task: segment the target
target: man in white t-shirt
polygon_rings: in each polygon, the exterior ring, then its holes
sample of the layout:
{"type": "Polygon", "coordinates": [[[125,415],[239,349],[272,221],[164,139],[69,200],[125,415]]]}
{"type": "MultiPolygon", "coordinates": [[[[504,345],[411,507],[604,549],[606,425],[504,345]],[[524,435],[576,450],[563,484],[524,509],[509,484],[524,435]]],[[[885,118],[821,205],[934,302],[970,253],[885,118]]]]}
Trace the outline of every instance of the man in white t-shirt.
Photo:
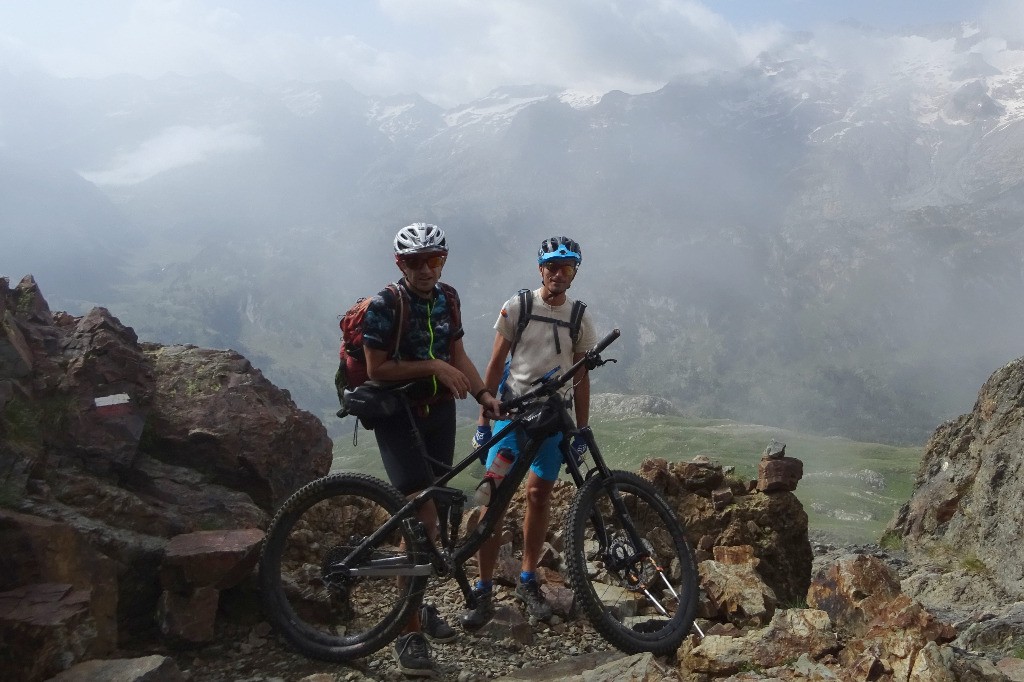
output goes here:
{"type": "MultiPolygon", "coordinates": [[[[566,296],[583,258],[579,243],[563,236],[544,240],[538,252],[538,269],[542,279],[541,287],[531,292],[526,290],[505,303],[494,326],[497,331],[491,356],[484,375],[485,386],[496,391],[501,380],[502,400],[525,393],[535,381],[554,368],[567,369],[598,342],[597,334],[584,305],[566,296]],[[506,360],[511,354],[507,377],[502,381],[506,360]],[[524,304],[528,309],[528,322],[522,326],[524,304]]],[[[521,573],[515,594],[526,606],[529,614],[539,620],[549,619],[553,613],[540,592],[536,571],[549,524],[551,493],[563,463],[559,445],[563,434],[556,434],[543,442],[526,481],[527,503],[524,521],[524,544],[521,573]]],[[[465,628],[474,629],[487,623],[493,614],[493,572],[500,547],[500,537],[496,534],[487,540],[478,553],[479,577],[474,588],[477,606],[460,614],[460,621],[465,628]]],[[[568,391],[573,403],[577,427],[588,426],[590,398],[589,377],[585,368],[568,391]]],[[[519,450],[515,433],[511,433],[490,449],[487,461],[488,468],[500,451],[515,458],[519,450]]],[[[481,416],[474,441],[479,444],[490,438],[489,420],[481,416]]],[[[581,437],[572,443],[573,453],[581,458],[587,447],[581,437]]],[[[501,429],[507,422],[498,421],[494,428],[501,429]]]]}

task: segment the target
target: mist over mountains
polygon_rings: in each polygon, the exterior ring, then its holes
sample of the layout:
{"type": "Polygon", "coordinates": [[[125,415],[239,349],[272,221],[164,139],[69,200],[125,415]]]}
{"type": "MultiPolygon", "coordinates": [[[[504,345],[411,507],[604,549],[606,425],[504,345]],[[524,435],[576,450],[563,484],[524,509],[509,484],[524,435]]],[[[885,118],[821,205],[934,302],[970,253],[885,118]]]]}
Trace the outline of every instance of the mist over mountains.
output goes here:
{"type": "Polygon", "coordinates": [[[1024,126],[1024,49],[963,26],[895,36],[843,25],[832,29],[831,44],[856,43],[858,50],[822,52],[820,37],[803,34],[744,69],[681,78],[650,94],[588,96],[538,84],[496,90],[483,99],[445,110],[415,95],[373,99],[339,82],[261,88],[220,76],[59,80],[0,70],[0,276],[35,275],[53,308],[78,313],[102,304],[147,340],[236,348],[332,428],[338,313],[396,276],[389,245],[396,229],[416,219],[438,223],[448,232],[452,253],[443,277],[462,293],[468,350],[481,368],[487,359],[497,307],[520,287],[537,285],[534,254],[543,237],[566,233],[582,242],[585,260],[572,293],[588,302],[600,328],[624,330],[594,390],[662,395],[689,412],[884,442],[921,443],[939,422],[968,411],[991,370],[1020,355],[1024,324],[1024,126]]]}

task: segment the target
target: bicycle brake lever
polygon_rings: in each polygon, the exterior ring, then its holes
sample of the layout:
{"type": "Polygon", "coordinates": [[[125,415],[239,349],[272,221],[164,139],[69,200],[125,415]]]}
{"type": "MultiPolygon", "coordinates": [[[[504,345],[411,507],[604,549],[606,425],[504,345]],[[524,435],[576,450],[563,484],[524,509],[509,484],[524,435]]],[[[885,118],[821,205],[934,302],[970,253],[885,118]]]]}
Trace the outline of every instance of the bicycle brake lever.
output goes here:
{"type": "Polygon", "coordinates": [[[586,363],[588,370],[592,370],[598,367],[608,363],[615,363],[618,361],[614,358],[610,358],[606,360],[602,359],[600,355],[598,355],[588,359],[586,363]]]}

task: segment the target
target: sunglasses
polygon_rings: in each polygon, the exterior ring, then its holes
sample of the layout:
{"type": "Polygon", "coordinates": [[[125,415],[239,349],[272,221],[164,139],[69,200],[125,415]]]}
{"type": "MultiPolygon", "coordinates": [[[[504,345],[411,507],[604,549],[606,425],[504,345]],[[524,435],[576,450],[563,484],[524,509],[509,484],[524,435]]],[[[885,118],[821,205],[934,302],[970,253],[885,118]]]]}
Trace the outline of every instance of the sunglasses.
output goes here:
{"type": "Polygon", "coordinates": [[[572,276],[576,270],[576,264],[563,262],[550,261],[542,264],[542,267],[547,270],[551,274],[556,274],[561,273],[563,276],[568,277],[572,276]]]}
{"type": "Polygon", "coordinates": [[[442,266],[445,262],[447,256],[441,255],[434,255],[432,256],[425,256],[415,257],[417,256],[404,257],[400,259],[401,263],[410,270],[418,270],[425,264],[432,269],[442,266]]]}

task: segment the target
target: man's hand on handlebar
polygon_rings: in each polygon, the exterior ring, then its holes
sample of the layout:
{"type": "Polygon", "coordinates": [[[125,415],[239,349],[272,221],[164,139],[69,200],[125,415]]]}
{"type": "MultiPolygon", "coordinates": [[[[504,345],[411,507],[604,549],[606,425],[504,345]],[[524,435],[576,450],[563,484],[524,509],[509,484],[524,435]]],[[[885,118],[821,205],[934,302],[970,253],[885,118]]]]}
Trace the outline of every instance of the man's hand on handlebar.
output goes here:
{"type": "Polygon", "coordinates": [[[500,400],[487,392],[480,403],[482,408],[482,414],[487,419],[508,419],[508,414],[504,409],[500,400]]]}

